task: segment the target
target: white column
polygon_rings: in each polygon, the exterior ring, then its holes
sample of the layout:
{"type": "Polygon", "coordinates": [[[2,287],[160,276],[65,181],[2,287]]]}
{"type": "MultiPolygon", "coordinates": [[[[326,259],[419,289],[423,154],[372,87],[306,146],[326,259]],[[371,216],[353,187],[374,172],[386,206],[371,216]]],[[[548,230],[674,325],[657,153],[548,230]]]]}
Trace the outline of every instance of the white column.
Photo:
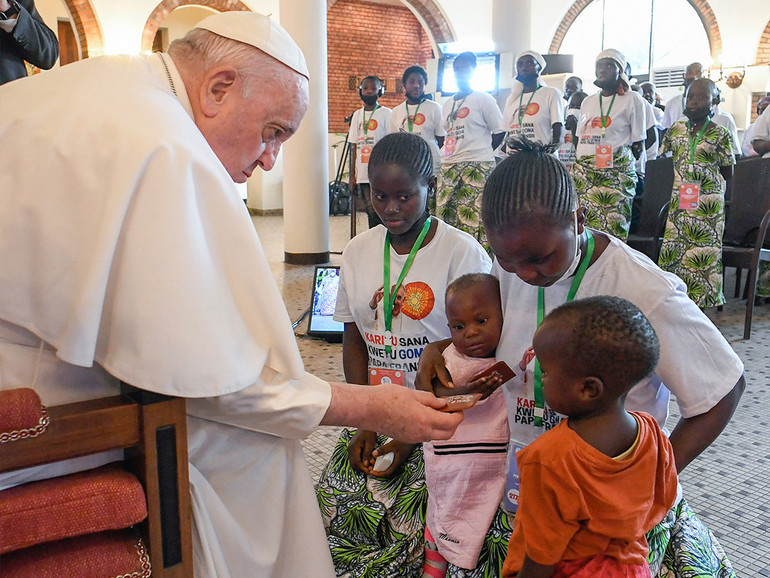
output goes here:
{"type": "Polygon", "coordinates": [[[516,76],[515,63],[515,56],[523,50],[532,49],[531,42],[531,0],[493,0],[492,11],[492,34],[496,52],[500,54],[499,90],[497,96],[499,107],[503,108],[512,86],[512,79],[516,76]]]}
{"type": "Polygon", "coordinates": [[[296,41],[304,52],[310,75],[310,105],[298,132],[283,147],[283,194],[285,262],[295,264],[310,264],[326,262],[329,258],[328,184],[329,180],[328,157],[328,105],[326,0],[280,0],[280,23],[296,41]]]}
{"type": "Polygon", "coordinates": [[[496,52],[500,53],[507,52],[518,53],[524,50],[534,48],[530,46],[531,40],[531,0],[493,0],[492,34],[496,52]]]}

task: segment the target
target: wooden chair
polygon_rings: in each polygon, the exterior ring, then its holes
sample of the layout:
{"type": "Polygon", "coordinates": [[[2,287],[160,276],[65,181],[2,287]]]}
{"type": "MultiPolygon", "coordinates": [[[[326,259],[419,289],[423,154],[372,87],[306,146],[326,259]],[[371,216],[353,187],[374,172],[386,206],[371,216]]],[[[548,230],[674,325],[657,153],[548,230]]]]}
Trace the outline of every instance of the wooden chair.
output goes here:
{"type": "Polygon", "coordinates": [[[668,212],[668,205],[671,198],[674,178],[673,169],[673,161],[671,157],[664,157],[646,162],[644,192],[641,198],[641,203],[638,226],[635,233],[629,235],[627,243],[631,247],[645,254],[653,261],[657,263],[668,212]]]}
{"type": "MultiPolygon", "coordinates": [[[[152,567],[151,576],[165,578],[188,578],[193,576],[192,559],[191,514],[187,457],[187,441],[185,403],[182,398],[171,398],[122,385],[122,395],[47,408],[50,425],[41,424],[35,428],[0,435],[0,462],[0,473],[116,449],[125,449],[123,468],[136,476],[145,492],[147,517],[139,526],[143,542],[138,548],[146,547],[152,567]]],[[[53,542],[43,535],[31,537],[41,545],[30,545],[0,557],[0,577],[65,575],[94,576],[92,549],[106,547],[117,539],[115,531],[79,535],[89,531],[76,513],[62,520],[55,515],[40,520],[41,530],[32,527],[33,534],[52,530],[53,542]],[[73,564],[90,564],[90,567],[74,572],[73,564]],[[50,568],[68,568],[65,572],[50,568]]],[[[114,473],[110,465],[95,470],[23,485],[0,492],[0,536],[14,524],[7,507],[3,518],[3,500],[22,499],[26,496],[34,497],[38,508],[45,491],[55,491],[64,484],[80,483],[83,477],[99,476],[104,468],[114,473]]],[[[9,404],[0,401],[0,433],[4,424],[3,413],[9,404]]],[[[79,513],[89,509],[78,501],[71,510],[79,513]]],[[[88,491],[95,494],[104,482],[98,482],[88,491]]],[[[131,576],[148,576],[148,568],[131,576]]],[[[24,390],[5,390],[1,395],[24,390]]]]}
{"type": "MultiPolygon", "coordinates": [[[[725,229],[723,238],[722,257],[723,267],[733,267],[748,270],[746,290],[747,303],[744,327],[744,339],[750,339],[753,310],[755,301],[759,265],[760,261],[770,261],[770,248],[765,247],[770,220],[770,159],[757,158],[744,161],[736,165],[732,183],[732,189],[730,202],[726,209],[725,229]]],[[[736,278],[736,284],[740,284],[740,279],[736,278]]]]}

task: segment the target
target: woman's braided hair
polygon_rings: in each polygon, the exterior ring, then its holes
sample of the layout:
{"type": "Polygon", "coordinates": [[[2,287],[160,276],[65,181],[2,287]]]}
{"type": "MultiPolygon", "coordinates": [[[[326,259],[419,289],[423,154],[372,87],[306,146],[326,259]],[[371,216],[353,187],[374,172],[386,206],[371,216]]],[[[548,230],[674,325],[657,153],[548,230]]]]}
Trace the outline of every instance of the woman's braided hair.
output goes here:
{"type": "Polygon", "coordinates": [[[394,164],[407,171],[419,180],[420,184],[427,184],[433,173],[433,157],[428,143],[420,136],[407,132],[398,132],[388,134],[376,143],[372,150],[369,160],[369,172],[376,171],[377,167],[389,164],[394,164]]]}
{"type": "Polygon", "coordinates": [[[485,184],[482,199],[482,218],[486,229],[498,229],[523,214],[536,212],[549,215],[558,221],[568,217],[577,209],[577,197],[572,180],[565,166],[552,154],[554,147],[544,145],[521,137],[508,143],[508,147],[515,151],[492,171],[485,184]]]}

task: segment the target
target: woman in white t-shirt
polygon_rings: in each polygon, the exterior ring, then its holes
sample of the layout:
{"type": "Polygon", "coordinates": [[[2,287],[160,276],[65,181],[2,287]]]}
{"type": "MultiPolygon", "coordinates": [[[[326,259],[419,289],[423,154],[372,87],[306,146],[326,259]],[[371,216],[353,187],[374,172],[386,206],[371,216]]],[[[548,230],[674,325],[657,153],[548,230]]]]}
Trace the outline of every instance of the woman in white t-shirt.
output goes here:
{"type": "Polygon", "coordinates": [[[427,73],[424,68],[416,65],[407,68],[402,75],[402,82],[406,95],[406,101],[393,109],[391,113],[389,132],[409,132],[420,135],[430,146],[433,157],[433,165],[434,175],[438,176],[441,163],[440,148],[443,144],[446,133],[443,123],[441,106],[426,96],[424,90],[428,80],[427,73]]]}
{"type": "MultiPolygon", "coordinates": [[[[465,273],[488,272],[491,262],[484,250],[472,237],[427,214],[427,198],[435,189],[436,178],[432,174],[432,155],[425,140],[407,131],[387,135],[373,147],[369,165],[372,205],[383,223],[354,237],[344,249],[335,319],[345,324],[343,343],[343,366],[347,382],[373,386],[382,383],[396,383],[412,389],[418,360],[424,344],[450,336],[444,303],[446,286],[465,273]]],[[[375,431],[344,430],[318,482],[317,495],[337,575],[414,576],[422,567],[425,544],[424,531],[427,497],[422,446],[386,439],[375,431]]]]}
{"type": "Polygon", "coordinates": [[[539,76],[547,65],[542,55],[535,51],[527,50],[518,55],[516,61],[517,76],[504,109],[501,130],[507,132],[507,141],[524,137],[541,143],[559,145],[562,140],[564,105],[561,95],[557,89],[539,83],[539,76]]]}
{"type": "MultiPolygon", "coordinates": [[[[687,296],[685,284],[674,275],[661,270],[645,256],[609,235],[587,228],[585,216],[566,168],[537,144],[519,142],[520,151],[504,160],[491,174],[485,186],[481,212],[495,257],[492,273],[499,278],[505,322],[496,355],[513,359],[531,347],[533,334],[546,314],[565,301],[600,295],[620,296],[634,303],[652,323],[661,344],[661,357],[653,376],[632,388],[626,399],[625,409],[650,413],[662,428],[667,418],[670,396],[674,394],[682,416],[670,435],[678,472],[684,469],[708,447],[727,425],[745,388],[742,362],[714,325],[687,296]]],[[[687,505],[679,490],[676,502],[665,518],[647,535],[652,576],[734,577],[731,565],[717,540],[687,505]],[[681,573],[682,568],[692,569],[691,573],[681,573]]],[[[545,405],[534,362],[529,364],[523,376],[504,384],[511,435],[505,509],[515,516],[518,491],[515,453],[561,421],[562,416],[545,405]]],[[[446,341],[426,346],[417,372],[421,387],[437,377],[445,385],[450,381],[439,352],[450,343],[446,341]]]]}
{"type": "Polygon", "coordinates": [[[473,91],[470,84],[471,78],[476,67],[476,56],[471,52],[463,52],[454,59],[453,66],[458,92],[443,104],[444,125],[447,135],[441,150],[442,158],[436,200],[436,215],[446,222],[470,234],[487,248],[486,239],[480,217],[480,198],[486,178],[495,166],[493,150],[501,143],[504,133],[499,130],[502,116],[495,100],[487,93],[473,91]]]}
{"type": "Polygon", "coordinates": [[[596,84],[602,91],[583,100],[576,134],[577,138],[576,159],[572,172],[579,199],[580,206],[585,208],[587,224],[593,228],[626,240],[630,224],[632,204],[636,189],[637,178],[634,161],[642,155],[646,135],[644,103],[640,95],[629,90],[629,81],[624,71],[626,67],[625,57],[617,50],[609,49],[599,53],[596,62],[596,84]]]}

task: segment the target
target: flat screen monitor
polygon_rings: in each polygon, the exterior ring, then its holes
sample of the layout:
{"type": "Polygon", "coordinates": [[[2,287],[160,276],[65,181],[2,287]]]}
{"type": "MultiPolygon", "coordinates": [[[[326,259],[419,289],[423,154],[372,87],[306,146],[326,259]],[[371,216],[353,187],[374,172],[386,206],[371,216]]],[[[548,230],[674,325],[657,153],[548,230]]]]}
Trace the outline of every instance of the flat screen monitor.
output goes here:
{"type": "MultiPolygon", "coordinates": [[[[477,66],[471,81],[471,86],[474,90],[488,92],[495,92],[498,88],[499,64],[499,55],[494,53],[475,53],[477,60],[477,66]]],[[[453,62],[457,55],[453,54],[447,54],[439,61],[437,84],[437,90],[444,95],[450,95],[457,92],[453,68],[453,62]]]]}
{"type": "Polygon", "coordinates": [[[345,324],[333,320],[333,316],[336,305],[337,293],[339,285],[339,266],[325,265],[316,265],[314,273],[313,286],[307,335],[322,338],[332,342],[341,342],[345,324]]]}

